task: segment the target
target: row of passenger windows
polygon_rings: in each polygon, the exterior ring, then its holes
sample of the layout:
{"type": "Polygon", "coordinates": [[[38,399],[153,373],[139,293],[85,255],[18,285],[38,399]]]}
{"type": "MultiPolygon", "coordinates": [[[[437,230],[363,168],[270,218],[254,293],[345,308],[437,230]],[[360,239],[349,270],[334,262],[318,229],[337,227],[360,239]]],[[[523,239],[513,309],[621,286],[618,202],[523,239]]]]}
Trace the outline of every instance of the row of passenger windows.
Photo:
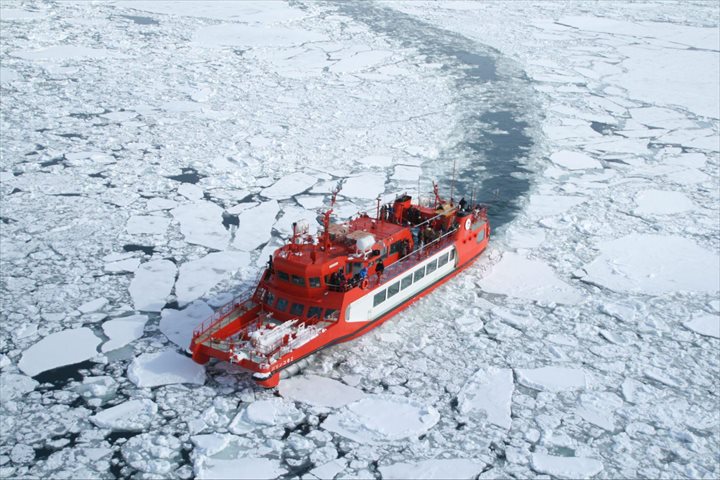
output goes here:
{"type": "Polygon", "coordinates": [[[402,290],[406,289],[415,282],[419,281],[426,275],[430,274],[439,268],[447,264],[450,260],[454,259],[454,249],[443,255],[437,259],[432,261],[423,268],[418,269],[413,273],[406,276],[399,281],[392,284],[386,289],[376,294],[373,300],[373,306],[377,306],[386,300],[390,299],[402,290]]]}
{"type": "MultiPolygon", "coordinates": [[[[277,275],[280,280],[292,283],[299,286],[305,286],[305,278],[300,276],[294,275],[289,275],[288,273],[278,270],[277,275]]],[[[310,277],[308,280],[309,286],[313,288],[317,288],[321,286],[320,277],[310,277]]]]}
{"type": "MultiPolygon", "coordinates": [[[[323,310],[321,307],[313,306],[307,308],[307,314],[305,315],[306,306],[300,303],[292,303],[290,306],[289,313],[294,316],[301,317],[305,316],[306,318],[311,319],[323,315],[323,310]]],[[[272,307],[281,312],[287,312],[289,303],[287,299],[280,297],[276,298],[272,293],[268,292],[266,298],[265,302],[267,306],[272,307]]],[[[325,309],[323,318],[327,319],[334,315],[337,310],[335,309],[325,309]]]]}

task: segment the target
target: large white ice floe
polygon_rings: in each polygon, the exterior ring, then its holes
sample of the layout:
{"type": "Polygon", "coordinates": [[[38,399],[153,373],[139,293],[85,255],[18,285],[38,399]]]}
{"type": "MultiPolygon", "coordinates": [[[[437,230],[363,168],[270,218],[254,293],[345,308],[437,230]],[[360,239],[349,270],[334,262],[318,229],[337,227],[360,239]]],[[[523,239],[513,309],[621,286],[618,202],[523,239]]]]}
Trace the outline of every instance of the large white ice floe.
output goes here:
{"type": "Polygon", "coordinates": [[[544,302],[553,302],[567,304],[575,304],[581,302],[583,298],[581,291],[560,280],[548,265],[538,260],[530,260],[519,254],[511,252],[505,252],[499,262],[491,267],[489,273],[479,280],[478,284],[484,291],[544,302]],[[519,276],[518,272],[523,272],[519,276]]]}
{"type": "Polygon", "coordinates": [[[271,230],[279,210],[279,206],[277,200],[272,200],[261,204],[243,211],[238,217],[238,226],[233,243],[233,247],[246,251],[251,251],[270,240],[271,234],[271,230]]]}
{"type": "Polygon", "coordinates": [[[548,474],[558,478],[567,479],[588,479],[599,473],[603,470],[603,463],[592,458],[556,456],[540,453],[534,453],[532,456],[532,467],[536,472],[548,474]]]}
{"type": "Polygon", "coordinates": [[[529,203],[526,209],[526,214],[532,218],[539,218],[556,215],[563,213],[575,206],[587,201],[587,197],[562,195],[540,194],[532,194],[529,199],[529,203]]]}
{"type": "Polygon", "coordinates": [[[311,187],[317,182],[316,178],[301,172],[297,172],[280,178],[277,182],[261,191],[261,195],[268,198],[278,200],[290,198],[305,191],[311,187]]]}
{"type": "Polygon", "coordinates": [[[171,211],[172,214],[180,224],[181,231],[188,243],[195,244],[218,250],[223,250],[227,247],[230,237],[230,232],[223,227],[222,220],[223,209],[214,203],[206,201],[197,201],[193,203],[181,205],[171,211]]]}
{"type": "Polygon", "coordinates": [[[692,201],[682,192],[661,190],[651,189],[653,190],[645,190],[640,192],[636,195],[635,200],[638,206],[634,212],[639,215],[652,214],[662,215],[679,213],[695,209],[695,207],[692,201]]]}
{"type": "Polygon", "coordinates": [[[152,387],[171,384],[182,383],[205,384],[205,368],[187,357],[171,350],[167,350],[159,353],[145,353],[135,358],[128,368],[128,378],[139,387],[152,387]]]}
{"type": "Polygon", "coordinates": [[[108,49],[97,49],[83,46],[65,45],[58,45],[36,50],[21,50],[8,53],[13,56],[29,60],[46,60],[61,61],[75,59],[88,59],[99,60],[107,58],[123,58],[127,56],[108,49]]]}
{"type": "Polygon", "coordinates": [[[18,365],[21,371],[27,375],[34,376],[48,370],[63,366],[78,363],[93,358],[98,354],[97,348],[101,341],[89,328],[84,327],[76,329],[64,330],[49,335],[24,351],[18,365]]]}
{"type": "Polygon", "coordinates": [[[550,157],[551,161],[567,169],[571,170],[594,169],[602,168],[602,164],[597,160],[582,152],[564,151],[555,152],[550,157]]]}
{"type": "Polygon", "coordinates": [[[340,194],[348,198],[374,199],[385,191],[385,186],[386,176],[375,173],[364,173],[347,178],[343,183],[341,193],[340,194]]]}
{"type": "Polygon", "coordinates": [[[585,372],[581,369],[553,366],[530,369],[515,369],[519,383],[530,388],[541,391],[548,391],[552,392],[569,391],[583,389],[587,387],[587,381],[585,372]]]}
{"type": "Polygon", "coordinates": [[[717,313],[713,314],[703,314],[694,316],[692,320],[684,323],[685,327],[699,334],[716,338],[720,338],[720,314],[717,313]]]}
{"type": "Polygon", "coordinates": [[[184,263],[180,265],[178,279],[175,286],[175,292],[178,302],[182,306],[204,295],[220,282],[229,278],[241,268],[248,265],[250,261],[250,256],[247,252],[225,251],[211,253],[202,258],[184,263]]]}
{"type": "Polygon", "coordinates": [[[580,394],[580,403],[575,411],[576,414],[589,423],[612,432],[615,428],[614,411],[623,406],[623,401],[619,396],[612,392],[593,392],[580,394]]]}
{"type": "Polygon", "coordinates": [[[133,215],[128,220],[126,227],[127,232],[130,234],[143,234],[160,235],[165,233],[170,221],[167,217],[151,215],[133,215]]]}
{"type": "Polygon", "coordinates": [[[360,443],[375,443],[399,440],[418,436],[426,432],[438,422],[440,415],[433,407],[424,405],[415,400],[396,395],[374,395],[359,400],[344,407],[339,411],[328,416],[322,424],[323,428],[360,443]]]}
{"type": "Polygon", "coordinates": [[[212,315],[213,311],[204,301],[194,301],[182,310],[170,309],[163,309],[161,313],[161,319],[159,325],[160,331],[166,335],[168,339],[183,349],[188,349],[192,338],[193,330],[212,315]]]}
{"type": "Polygon", "coordinates": [[[159,312],[165,304],[174,284],[177,268],[175,264],[168,260],[152,260],[141,265],[137,270],[129,286],[129,292],[132,298],[135,309],[140,311],[159,312]]]}
{"type": "Polygon", "coordinates": [[[109,320],[103,323],[102,327],[104,334],[110,338],[101,348],[102,352],[108,352],[122,347],[143,336],[144,327],[148,319],[147,315],[131,315],[129,316],[109,320]]]}
{"type": "Polygon", "coordinates": [[[298,423],[304,418],[304,414],[294,406],[294,404],[281,398],[273,398],[265,400],[259,400],[251,403],[237,414],[228,427],[230,431],[236,434],[243,434],[264,426],[285,425],[298,423]]]}
{"type": "Polygon", "coordinates": [[[338,408],[363,398],[366,395],[360,390],[330,378],[313,375],[303,375],[284,380],[279,384],[278,391],[284,398],[309,404],[314,406],[338,408]]]}
{"type": "Polygon", "coordinates": [[[90,420],[99,427],[122,431],[142,431],[148,428],[158,410],[157,406],[152,400],[146,399],[133,399],[112,407],[105,409],[90,417],[90,420]]]}
{"type": "Polygon", "coordinates": [[[397,463],[386,466],[382,466],[378,468],[381,474],[382,480],[402,480],[406,479],[429,480],[438,480],[449,479],[456,480],[475,479],[483,471],[485,464],[477,460],[457,458],[450,459],[433,459],[421,461],[413,463],[397,463]]]}
{"type": "Polygon", "coordinates": [[[634,233],[618,239],[606,241],[599,245],[600,255],[584,268],[586,280],[606,287],[616,291],[628,291],[638,293],[659,294],[677,291],[689,291],[714,293],[720,290],[720,274],[717,269],[720,259],[717,254],[699,246],[687,238],[670,235],[636,234],[634,233]]]}
{"type": "Polygon", "coordinates": [[[511,412],[512,396],[514,389],[513,373],[511,369],[501,369],[492,367],[477,371],[466,383],[458,396],[459,411],[465,415],[482,410],[487,416],[487,421],[502,428],[509,429],[511,425],[511,412]]]}
{"type": "Polygon", "coordinates": [[[310,42],[321,41],[327,39],[324,35],[305,29],[297,27],[272,26],[237,24],[219,24],[200,28],[195,33],[193,37],[194,44],[206,47],[244,46],[256,48],[261,47],[290,47],[310,42]]]}
{"type": "Polygon", "coordinates": [[[279,460],[260,457],[241,457],[234,459],[206,458],[197,463],[195,467],[195,474],[197,479],[218,479],[259,480],[266,480],[275,479],[287,473],[287,470],[282,467],[279,460]]]}

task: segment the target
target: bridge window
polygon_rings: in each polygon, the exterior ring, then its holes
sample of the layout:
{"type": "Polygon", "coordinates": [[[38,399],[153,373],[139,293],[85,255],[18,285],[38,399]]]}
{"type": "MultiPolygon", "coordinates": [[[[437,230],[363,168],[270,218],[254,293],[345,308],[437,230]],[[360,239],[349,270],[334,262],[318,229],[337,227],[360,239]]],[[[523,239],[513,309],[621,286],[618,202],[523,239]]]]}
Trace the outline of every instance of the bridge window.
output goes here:
{"type": "Polygon", "coordinates": [[[266,305],[271,306],[273,304],[275,297],[271,292],[267,292],[265,301],[266,305]]]}
{"type": "Polygon", "coordinates": [[[390,249],[390,254],[398,253],[400,251],[402,243],[402,241],[398,241],[391,244],[390,249]]]}
{"type": "Polygon", "coordinates": [[[279,270],[276,272],[279,279],[285,281],[289,281],[289,276],[286,272],[280,271],[279,270]]]}
{"type": "Polygon", "coordinates": [[[275,308],[280,311],[283,312],[286,310],[288,302],[287,299],[282,298],[278,298],[275,308]]]}
{"type": "Polygon", "coordinates": [[[485,229],[484,229],[480,231],[479,231],[477,235],[476,241],[477,243],[481,243],[484,240],[485,236],[485,229]]]}
{"type": "Polygon", "coordinates": [[[337,319],[337,310],[335,309],[326,309],[325,312],[324,319],[329,320],[336,321],[337,319]]]}
{"type": "Polygon", "coordinates": [[[307,317],[310,319],[316,318],[319,319],[322,313],[322,307],[312,306],[308,309],[307,317]]]}
{"type": "Polygon", "coordinates": [[[388,287],[387,292],[387,297],[389,298],[393,296],[399,292],[400,290],[400,282],[397,282],[388,287]]]}
{"type": "Polygon", "coordinates": [[[428,275],[433,272],[437,269],[437,261],[435,260],[431,261],[426,267],[426,272],[428,275]]]}
{"type": "Polygon", "coordinates": [[[374,297],[373,306],[377,306],[383,302],[386,298],[386,292],[384,289],[383,291],[375,295],[374,297]]]}
{"type": "Polygon", "coordinates": [[[443,255],[438,259],[438,268],[443,266],[448,263],[449,259],[449,254],[447,253],[443,255]]]}
{"type": "Polygon", "coordinates": [[[401,284],[402,289],[404,289],[410,286],[413,282],[413,275],[411,274],[409,275],[408,275],[402,279],[401,284]]]}
{"type": "Polygon", "coordinates": [[[304,309],[304,305],[303,305],[299,303],[293,303],[290,310],[291,315],[302,316],[304,309]]]}
{"type": "Polygon", "coordinates": [[[309,279],[309,283],[310,287],[315,288],[317,288],[321,286],[320,278],[318,277],[310,277],[309,279]]]}
{"type": "Polygon", "coordinates": [[[292,283],[296,285],[303,286],[305,286],[305,281],[304,277],[301,277],[296,275],[292,275],[292,283]]]}
{"type": "Polygon", "coordinates": [[[416,282],[423,278],[425,275],[425,268],[423,267],[414,272],[414,281],[416,282]]]}

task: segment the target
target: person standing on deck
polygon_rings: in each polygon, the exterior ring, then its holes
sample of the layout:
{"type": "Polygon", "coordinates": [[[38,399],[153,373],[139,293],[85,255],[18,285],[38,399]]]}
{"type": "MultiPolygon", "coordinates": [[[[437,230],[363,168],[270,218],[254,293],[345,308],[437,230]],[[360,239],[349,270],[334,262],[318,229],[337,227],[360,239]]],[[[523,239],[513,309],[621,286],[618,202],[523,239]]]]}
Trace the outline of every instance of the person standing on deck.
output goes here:
{"type": "Polygon", "coordinates": [[[383,262],[382,259],[379,259],[376,265],[375,270],[378,279],[378,283],[380,283],[385,267],[383,262]]]}

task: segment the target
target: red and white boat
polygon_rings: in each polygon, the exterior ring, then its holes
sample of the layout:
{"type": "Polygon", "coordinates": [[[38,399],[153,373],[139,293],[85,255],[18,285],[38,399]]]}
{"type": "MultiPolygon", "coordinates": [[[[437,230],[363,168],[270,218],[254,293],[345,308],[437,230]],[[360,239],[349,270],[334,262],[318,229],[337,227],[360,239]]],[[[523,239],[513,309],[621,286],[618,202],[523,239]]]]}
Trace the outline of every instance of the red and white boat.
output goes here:
{"type": "Polygon", "coordinates": [[[252,295],[245,299],[237,299],[221,308],[194,331],[190,347],[194,361],[203,364],[213,357],[234,363],[253,373],[254,379],[263,387],[275,387],[280,379],[280,371],[327,347],[356,338],[374,328],[448,280],[472,263],[486,249],[490,231],[485,207],[467,205],[463,200],[456,205],[441,198],[434,184],[435,199],[428,205],[413,204],[410,195],[401,195],[388,205],[378,206],[374,218],[364,213],[343,224],[330,223],[338,190],[334,191],[330,208],[323,215],[323,230],[315,238],[296,226],[290,242],[274,252],[252,295]]]}

